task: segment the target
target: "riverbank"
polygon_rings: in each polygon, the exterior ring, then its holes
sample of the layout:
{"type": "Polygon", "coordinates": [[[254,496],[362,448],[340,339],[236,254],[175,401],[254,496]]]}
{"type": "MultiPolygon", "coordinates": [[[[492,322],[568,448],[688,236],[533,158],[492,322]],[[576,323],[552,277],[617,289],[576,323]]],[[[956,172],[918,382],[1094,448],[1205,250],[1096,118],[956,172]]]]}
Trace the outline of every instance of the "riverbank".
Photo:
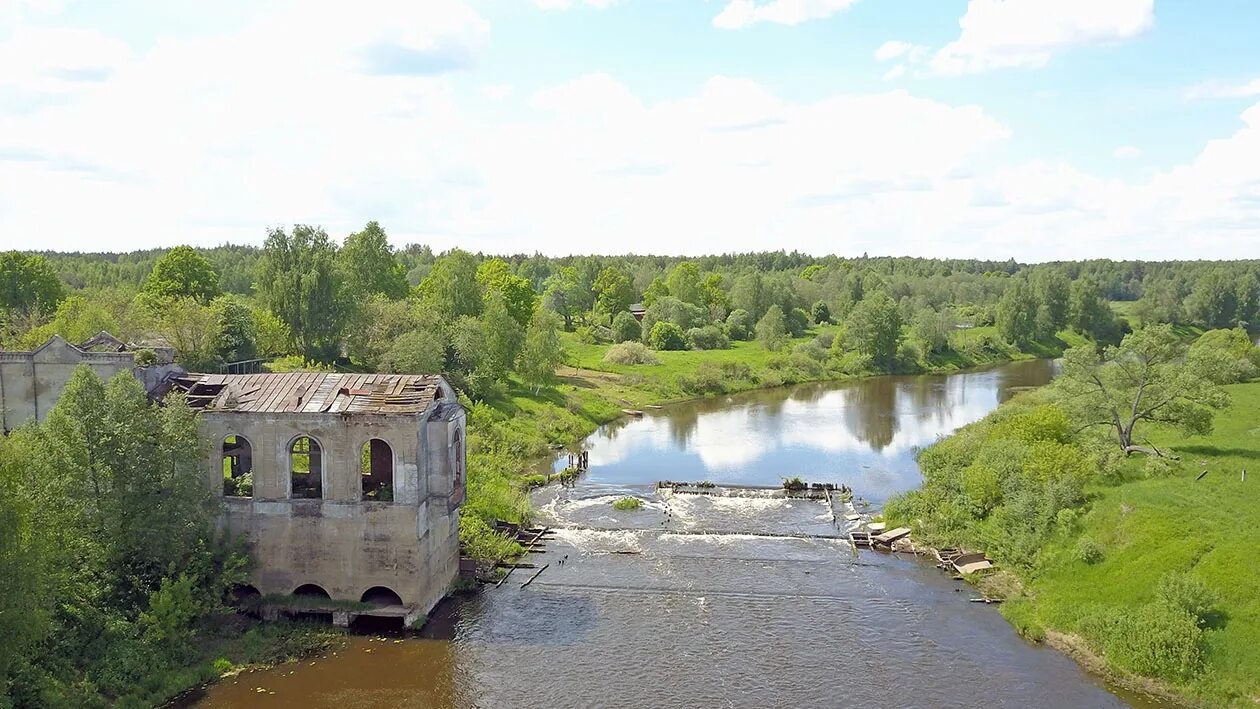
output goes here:
{"type": "MultiPolygon", "coordinates": [[[[470,555],[491,560],[516,551],[513,543],[492,533],[492,520],[527,521],[531,511],[525,492],[558,449],[574,446],[602,425],[625,415],[625,411],[689,400],[814,381],[842,381],[889,374],[866,367],[853,358],[834,358],[829,347],[840,326],[821,326],[789,341],[777,351],[768,351],[756,342],[732,342],[729,349],[652,352],[658,363],[637,365],[615,364],[603,360],[610,345],[583,343],[571,332],[561,337],[568,356],[555,385],[537,391],[513,380],[503,397],[471,406],[468,497],[462,512],[461,540],[470,555]]],[[[993,327],[977,327],[954,333],[946,350],[901,363],[903,374],[948,373],[1013,361],[1053,357],[1084,340],[1080,335],[1066,330],[1048,341],[1031,343],[1022,350],[1001,341],[993,327]]]]}
{"type": "MultiPolygon", "coordinates": [[[[1181,459],[1111,456],[1093,440],[1067,442],[1087,455],[1104,457],[1084,488],[1080,504],[1069,506],[1053,516],[1035,540],[1019,536],[1036,523],[1036,505],[1026,506],[1022,523],[997,506],[973,523],[950,522],[939,512],[951,504],[945,480],[960,474],[963,487],[983,497],[984,469],[995,465],[994,451],[1011,451],[1029,445],[1011,434],[1038,416],[1043,424],[1052,417],[1037,394],[1017,399],[921,456],[926,483],[917,500],[930,502],[937,510],[924,516],[923,506],[894,503],[891,511],[931,541],[982,548],[1005,560],[1003,567],[1017,579],[1000,611],[1026,638],[1051,644],[1118,685],[1192,705],[1253,706],[1260,704],[1260,571],[1254,550],[1260,545],[1260,480],[1243,472],[1260,460],[1260,382],[1226,386],[1232,404],[1217,414],[1212,434],[1191,437],[1155,424],[1144,431],[1154,446],[1181,459]]],[[[1065,448],[1058,455],[1061,467],[1074,455],[1065,448]]]]}

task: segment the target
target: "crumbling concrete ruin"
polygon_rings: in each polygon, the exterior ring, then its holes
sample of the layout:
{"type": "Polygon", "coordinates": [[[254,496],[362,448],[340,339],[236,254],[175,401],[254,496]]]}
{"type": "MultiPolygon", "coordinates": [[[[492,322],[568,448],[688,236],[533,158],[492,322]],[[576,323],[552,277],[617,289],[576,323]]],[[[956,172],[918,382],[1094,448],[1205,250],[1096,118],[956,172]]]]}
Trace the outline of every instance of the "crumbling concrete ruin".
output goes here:
{"type": "Polygon", "coordinates": [[[408,625],[428,613],[447,592],[459,571],[458,509],[465,495],[466,413],[447,381],[436,375],[369,375],[329,373],[189,374],[171,364],[135,368],[132,351],[111,337],[103,353],[55,337],[34,352],[0,352],[0,407],[6,432],[32,418],[44,419],[76,367],[87,364],[105,380],[121,371],[132,371],[156,400],[180,390],[198,415],[198,425],[208,451],[204,472],[206,488],[222,501],[220,525],[250,540],[256,565],[246,594],[272,601],[263,607],[284,608],[284,598],[306,596],[295,607],[332,611],[335,622],[346,623],[357,615],[399,617],[408,625]]]}

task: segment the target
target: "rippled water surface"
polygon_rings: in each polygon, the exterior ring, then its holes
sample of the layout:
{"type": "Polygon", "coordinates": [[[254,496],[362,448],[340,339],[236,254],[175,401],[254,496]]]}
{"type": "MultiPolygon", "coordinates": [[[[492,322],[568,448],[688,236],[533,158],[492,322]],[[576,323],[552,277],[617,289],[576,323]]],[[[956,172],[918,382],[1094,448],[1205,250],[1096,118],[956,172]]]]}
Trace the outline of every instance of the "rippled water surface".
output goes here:
{"type": "Polygon", "coordinates": [[[920,560],[865,551],[855,554],[845,540],[844,508],[821,501],[788,499],[773,491],[738,491],[709,496],[657,492],[652,482],[664,479],[774,485],[786,474],[847,484],[873,502],[918,484],[913,450],[988,412],[1019,388],[1044,384],[1053,373],[1049,362],[1025,362],[983,372],[934,377],[890,377],[843,385],[814,385],[680,405],[602,429],[589,440],[591,471],[575,488],[548,487],[534,493],[540,521],[558,529],[544,552],[528,559],[549,566],[528,588],[519,586],[533,571],[518,569],[507,583],[466,600],[446,603],[436,611],[421,639],[358,637],[336,655],[226,680],[205,695],[203,706],[454,707],[819,707],[1124,706],[1125,702],[1060,654],[1024,643],[991,607],[966,601],[974,593],[920,560]],[[646,504],[639,511],[615,512],[610,503],[622,495],[639,496],[646,504]]]}

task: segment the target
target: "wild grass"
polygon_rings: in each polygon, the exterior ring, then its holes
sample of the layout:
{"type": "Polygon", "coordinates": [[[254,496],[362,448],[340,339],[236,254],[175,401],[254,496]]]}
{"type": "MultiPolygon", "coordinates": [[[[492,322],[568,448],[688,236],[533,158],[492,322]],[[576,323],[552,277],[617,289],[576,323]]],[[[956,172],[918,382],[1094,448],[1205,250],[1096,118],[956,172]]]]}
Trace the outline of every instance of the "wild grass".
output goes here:
{"type": "Polygon", "coordinates": [[[612,503],[613,510],[622,511],[636,511],[642,509],[644,505],[643,501],[637,497],[627,496],[618,499],[612,503]]]}
{"type": "Polygon", "coordinates": [[[1260,382],[1228,386],[1233,404],[1217,415],[1212,435],[1187,437],[1166,429],[1151,428],[1151,440],[1162,449],[1168,446],[1182,459],[1161,477],[1146,477],[1139,469],[1145,461],[1126,460],[1128,470],[1118,471],[1123,483],[1094,487],[1090,509],[1063,543],[1050,547],[1028,587],[1038,621],[1045,625],[1074,632],[1086,632],[1092,615],[1126,613],[1156,601],[1162,580],[1180,575],[1203,584],[1216,597],[1214,612],[1207,616],[1202,673],[1179,684],[1189,695],[1214,704],[1244,704],[1260,698],[1260,559],[1256,550],[1260,548],[1260,386],[1260,382]],[[1074,553],[1073,537],[1093,539],[1102,549],[1102,558],[1090,563],[1074,553]],[[1241,471],[1250,468],[1245,481],[1241,471]]]}

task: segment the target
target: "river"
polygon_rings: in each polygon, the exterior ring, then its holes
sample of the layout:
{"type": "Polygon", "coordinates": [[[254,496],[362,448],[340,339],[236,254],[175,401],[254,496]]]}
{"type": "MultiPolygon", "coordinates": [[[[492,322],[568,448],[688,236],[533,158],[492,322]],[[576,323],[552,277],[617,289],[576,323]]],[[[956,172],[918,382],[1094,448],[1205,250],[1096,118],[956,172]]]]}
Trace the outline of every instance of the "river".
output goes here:
{"type": "Polygon", "coordinates": [[[419,639],[380,635],[358,636],[333,656],[234,677],[210,688],[200,706],[456,707],[649,707],[1028,706],[1116,707],[1143,701],[1115,694],[1064,656],[1021,640],[993,608],[966,601],[975,593],[917,558],[853,550],[839,538],[824,503],[762,493],[715,497],[656,492],[653,482],[663,479],[775,485],[788,476],[841,483],[876,504],[919,483],[914,450],[987,413],[1017,391],[1048,382],[1054,364],[1035,360],[953,375],[874,378],[856,382],[812,384],[679,404],[604,426],[587,440],[591,470],[572,488],[550,486],[534,492],[541,522],[562,528],[544,553],[529,560],[552,564],[528,588],[519,587],[532,571],[518,570],[508,584],[439,606],[419,639]],[[626,494],[644,499],[644,509],[618,513],[609,503],[626,494]]]}

